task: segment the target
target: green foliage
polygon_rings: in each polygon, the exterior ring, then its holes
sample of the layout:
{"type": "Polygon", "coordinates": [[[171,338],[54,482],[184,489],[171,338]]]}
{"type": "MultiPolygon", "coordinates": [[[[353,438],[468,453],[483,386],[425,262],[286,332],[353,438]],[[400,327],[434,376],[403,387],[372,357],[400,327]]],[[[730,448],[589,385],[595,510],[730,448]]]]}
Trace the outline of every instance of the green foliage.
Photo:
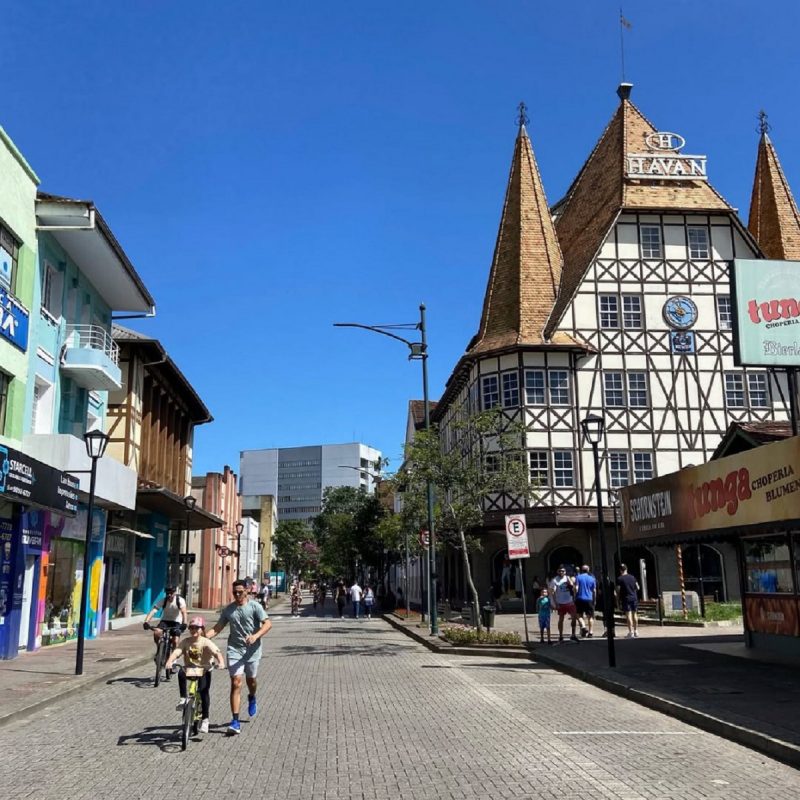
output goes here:
{"type": "MultiPolygon", "coordinates": [[[[696,611],[690,611],[687,618],[692,621],[719,621],[737,620],[742,618],[742,607],[740,603],[707,603],[705,608],[706,614],[705,619],[696,611]]],[[[678,615],[675,619],[682,620],[682,616],[678,615]]]]}
{"type": "Polygon", "coordinates": [[[448,625],[441,628],[440,635],[447,641],[455,645],[486,644],[521,645],[521,639],[517,632],[488,631],[470,627],[448,625]]]}
{"type": "Polygon", "coordinates": [[[285,520],[280,522],[276,528],[273,538],[276,551],[276,560],[290,571],[306,572],[313,567],[317,559],[315,545],[311,528],[303,520],[285,520]]]}

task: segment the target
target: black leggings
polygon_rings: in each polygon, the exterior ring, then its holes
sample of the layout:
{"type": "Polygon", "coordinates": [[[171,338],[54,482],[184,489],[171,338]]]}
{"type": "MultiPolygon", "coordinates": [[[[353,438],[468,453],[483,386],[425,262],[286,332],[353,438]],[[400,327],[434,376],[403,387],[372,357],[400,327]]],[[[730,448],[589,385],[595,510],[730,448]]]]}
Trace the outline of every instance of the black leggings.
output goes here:
{"type": "MultiPolygon", "coordinates": [[[[202,713],[202,717],[206,720],[209,716],[210,702],[210,688],[211,676],[210,672],[205,672],[203,676],[198,679],[198,692],[200,696],[202,713]]],[[[187,698],[187,678],[183,671],[178,672],[179,692],[182,698],[187,698]]]]}

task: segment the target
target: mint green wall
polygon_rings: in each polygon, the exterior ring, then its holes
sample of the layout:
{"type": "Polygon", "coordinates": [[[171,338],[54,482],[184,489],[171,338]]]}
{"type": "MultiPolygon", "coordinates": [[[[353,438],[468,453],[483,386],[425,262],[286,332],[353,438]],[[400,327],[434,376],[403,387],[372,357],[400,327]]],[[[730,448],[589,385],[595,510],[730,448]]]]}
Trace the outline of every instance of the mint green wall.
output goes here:
{"type": "Polygon", "coordinates": [[[0,438],[15,446],[19,446],[24,428],[29,364],[32,355],[34,318],[33,307],[35,279],[37,270],[37,245],[35,215],[36,190],[39,180],[4,130],[0,127],[0,220],[14,235],[20,243],[15,284],[16,297],[30,313],[28,348],[24,353],[4,339],[0,337],[0,368],[12,376],[7,403],[5,430],[0,431],[0,438]]]}

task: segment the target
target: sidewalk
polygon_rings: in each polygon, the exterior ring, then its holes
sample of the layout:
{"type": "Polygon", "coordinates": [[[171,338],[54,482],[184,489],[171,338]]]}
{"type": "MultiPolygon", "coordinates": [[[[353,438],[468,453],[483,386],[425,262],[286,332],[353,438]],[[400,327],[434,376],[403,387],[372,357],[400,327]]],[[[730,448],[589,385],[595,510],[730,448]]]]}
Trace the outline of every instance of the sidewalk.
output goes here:
{"type": "MultiPolygon", "coordinates": [[[[0,708],[0,726],[30,714],[94,685],[137,670],[139,674],[147,674],[152,680],[154,649],[152,635],[142,629],[141,624],[103,633],[98,639],[85,641],[83,675],[75,676],[77,641],[45,647],[30,653],[22,653],[14,660],[0,661],[0,695],[3,699],[0,708]]],[[[199,608],[196,613],[214,619],[214,612],[199,608]]],[[[282,596],[271,604],[270,611],[282,606],[282,596]]],[[[190,610],[190,617],[196,611],[190,610]]]]}
{"type": "MultiPolygon", "coordinates": [[[[528,620],[532,644],[528,657],[606,690],[767,754],[795,767],[800,767],[800,682],[797,677],[799,663],[784,658],[770,660],[745,648],[741,628],[643,628],[638,639],[616,638],[615,643],[617,667],[609,669],[607,640],[602,637],[548,646],[539,644],[536,617],[528,620]]],[[[391,617],[392,624],[441,653],[502,656],[499,647],[453,648],[440,640],[431,640],[424,630],[391,617]]],[[[522,615],[497,615],[498,629],[523,631],[522,615]]],[[[518,657],[517,648],[509,648],[508,657],[518,657]]],[[[626,629],[616,629],[624,637],[626,629]]]]}

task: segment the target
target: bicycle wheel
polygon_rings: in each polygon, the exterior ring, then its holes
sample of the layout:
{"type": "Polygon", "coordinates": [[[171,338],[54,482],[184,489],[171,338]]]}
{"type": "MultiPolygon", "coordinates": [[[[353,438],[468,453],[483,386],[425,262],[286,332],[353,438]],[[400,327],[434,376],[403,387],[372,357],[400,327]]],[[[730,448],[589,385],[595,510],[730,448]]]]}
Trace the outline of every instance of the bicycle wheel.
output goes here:
{"type": "Polygon", "coordinates": [[[163,665],[165,661],[164,657],[166,648],[165,636],[162,634],[157,645],[156,651],[155,662],[156,668],[154,682],[154,687],[158,687],[160,682],[163,665]]]}
{"type": "Polygon", "coordinates": [[[183,709],[183,717],[181,733],[181,749],[185,751],[187,748],[192,728],[194,713],[194,703],[195,701],[193,697],[189,697],[183,709]]]}

